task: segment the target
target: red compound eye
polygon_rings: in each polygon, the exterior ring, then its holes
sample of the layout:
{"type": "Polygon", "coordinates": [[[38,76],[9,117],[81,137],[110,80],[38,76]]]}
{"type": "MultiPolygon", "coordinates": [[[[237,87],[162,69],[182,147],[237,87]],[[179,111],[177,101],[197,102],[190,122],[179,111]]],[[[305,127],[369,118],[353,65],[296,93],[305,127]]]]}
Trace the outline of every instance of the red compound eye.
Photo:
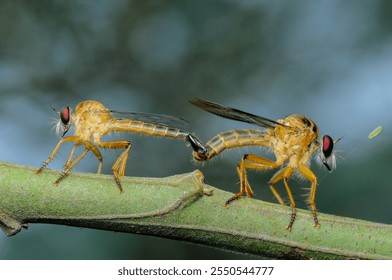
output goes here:
{"type": "Polygon", "coordinates": [[[60,112],[60,116],[61,122],[65,125],[67,125],[70,119],[70,110],[68,106],[64,107],[63,107],[60,112]]]}
{"type": "Polygon", "coordinates": [[[322,151],[325,157],[326,158],[330,157],[332,153],[333,149],[334,143],[332,139],[329,135],[325,135],[324,137],[323,135],[323,142],[322,151]]]}

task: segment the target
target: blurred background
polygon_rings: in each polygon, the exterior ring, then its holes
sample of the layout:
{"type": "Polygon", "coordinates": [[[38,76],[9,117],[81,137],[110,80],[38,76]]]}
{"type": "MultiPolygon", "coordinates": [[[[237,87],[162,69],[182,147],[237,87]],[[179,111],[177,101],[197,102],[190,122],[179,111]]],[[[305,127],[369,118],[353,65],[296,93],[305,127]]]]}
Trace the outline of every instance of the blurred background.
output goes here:
{"type": "MultiPolygon", "coordinates": [[[[335,139],[344,137],[335,147],[339,152],[338,169],[330,174],[322,167],[311,164],[320,181],[316,201],[320,212],[392,224],[390,201],[392,196],[390,162],[392,155],[391,111],[392,107],[392,3],[386,0],[359,1],[261,1],[257,0],[173,1],[104,1],[2,1],[0,8],[0,161],[38,167],[48,157],[58,140],[50,124],[57,116],[50,108],[75,107],[79,102],[90,99],[99,100],[109,108],[121,111],[150,112],[177,116],[189,120],[189,127],[203,142],[222,131],[252,126],[217,117],[190,105],[188,99],[199,97],[274,119],[283,118],[294,113],[305,114],[317,124],[322,134],[329,134],[335,139]],[[372,141],[367,135],[379,125],[383,126],[384,132],[372,141]]],[[[153,237],[50,225],[32,225],[12,238],[0,233],[0,259],[234,259],[251,257],[186,243],[153,237]]],[[[127,134],[113,137],[132,140],[133,147],[127,167],[126,175],[158,177],[188,172],[199,167],[205,174],[207,183],[234,193],[239,189],[235,166],[243,154],[251,152],[266,155],[262,149],[245,148],[228,151],[212,162],[199,166],[192,164],[190,150],[182,141],[127,134]]],[[[273,172],[250,173],[250,182],[258,199],[275,202],[267,184],[273,172]]],[[[80,172],[95,172],[99,162],[90,154],[74,170],[80,172]]],[[[301,199],[308,181],[292,180],[291,185],[301,208],[307,208],[301,199]]],[[[103,150],[105,173],[111,174],[111,166],[120,152],[103,150]]],[[[50,168],[61,169],[71,148],[65,144],[50,168]]],[[[282,185],[277,186],[283,192],[282,185]]]]}

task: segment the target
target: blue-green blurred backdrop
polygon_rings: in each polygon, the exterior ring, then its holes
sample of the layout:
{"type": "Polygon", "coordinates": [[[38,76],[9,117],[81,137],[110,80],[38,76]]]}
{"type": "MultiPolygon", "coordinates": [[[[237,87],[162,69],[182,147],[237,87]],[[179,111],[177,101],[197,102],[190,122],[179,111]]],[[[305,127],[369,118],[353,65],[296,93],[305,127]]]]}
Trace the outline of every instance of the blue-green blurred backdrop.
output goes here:
{"type": "MultiPolygon", "coordinates": [[[[316,202],[321,212],[391,224],[391,160],[392,58],[392,4],[388,0],[356,1],[260,1],[256,0],[174,1],[59,1],[2,1],[0,7],[0,160],[37,167],[48,157],[58,140],[49,123],[56,116],[50,108],[73,107],[81,101],[89,99],[99,100],[110,108],[123,111],[151,112],[174,115],[188,120],[192,129],[204,142],[221,131],[250,126],[216,117],[191,106],[188,101],[192,97],[204,98],[274,119],[282,118],[293,113],[301,113],[313,119],[323,134],[328,134],[335,138],[344,136],[335,148],[341,151],[337,170],[331,174],[315,164],[311,165],[320,179],[316,202]],[[370,141],[367,136],[378,124],[384,127],[383,134],[370,141]]],[[[244,256],[180,242],[145,236],[66,227],[34,224],[14,237],[0,236],[0,259],[161,259],[250,258],[244,256]]],[[[201,167],[192,163],[189,148],[181,141],[134,135],[112,136],[131,139],[133,146],[126,173],[133,176],[167,176],[199,168],[204,172],[208,183],[232,192],[239,190],[235,166],[242,154],[250,151],[265,154],[263,150],[248,148],[227,151],[216,160],[201,167]]],[[[257,198],[274,201],[267,184],[272,172],[257,173],[251,172],[249,177],[257,198]]],[[[74,169],[83,172],[95,172],[98,162],[90,155],[74,169]]],[[[49,168],[61,169],[71,147],[65,145],[49,168]]],[[[299,202],[308,182],[292,180],[291,186],[299,202]]],[[[119,152],[104,151],[106,174],[119,152]]]]}

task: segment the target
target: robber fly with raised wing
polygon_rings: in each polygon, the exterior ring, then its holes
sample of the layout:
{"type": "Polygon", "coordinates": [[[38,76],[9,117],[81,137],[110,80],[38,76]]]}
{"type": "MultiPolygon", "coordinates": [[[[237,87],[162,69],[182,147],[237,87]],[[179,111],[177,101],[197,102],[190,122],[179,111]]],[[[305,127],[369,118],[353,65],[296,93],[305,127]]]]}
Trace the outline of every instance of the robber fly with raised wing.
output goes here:
{"type": "Polygon", "coordinates": [[[126,140],[118,140],[102,142],[101,139],[103,136],[113,132],[127,132],[140,133],[155,136],[175,138],[185,140],[190,142],[193,148],[201,153],[206,151],[196,137],[178,128],[185,125],[186,121],[175,117],[164,115],[144,113],[119,112],[108,109],[104,105],[97,101],[88,100],[80,103],[76,107],[75,112],[72,113],[70,107],[64,107],[58,113],[60,118],[56,126],[56,130],[61,138],[48,159],[43,164],[36,172],[37,175],[42,172],[53,159],[60,147],[62,143],[69,142],[74,144],[63,171],[60,176],[54,183],[57,184],[68,175],[70,170],[90,151],[99,159],[98,174],[102,171],[103,158],[98,148],[111,149],[125,149],[117,159],[112,168],[115,181],[121,192],[123,192],[120,178],[124,175],[129,152],[131,149],[131,143],[126,140]],[[82,145],[84,146],[84,151],[75,159],[73,159],[76,148],[82,145]],[[75,136],[64,136],[72,125],[75,129],[75,136]]]}
{"type": "Polygon", "coordinates": [[[207,161],[227,149],[245,146],[262,146],[273,150],[276,160],[272,161],[263,157],[252,154],[245,154],[237,166],[237,170],[240,180],[240,191],[228,200],[225,205],[245,195],[252,197],[253,191],[247,179],[246,169],[265,170],[280,168],[272,177],[269,182],[270,189],[281,205],[286,205],[274,185],[282,180],[286,189],[292,208],[290,221],[286,229],[291,230],[296,217],[296,204],[287,181],[295,171],[311,182],[311,186],[308,200],[314,221],[314,226],[319,226],[315,201],[317,178],[308,166],[311,156],[316,152],[320,161],[330,172],[336,168],[336,159],[333,150],[334,145],[339,139],[334,141],[327,134],[318,141],[319,131],[315,123],[307,117],[297,114],[291,115],[286,118],[275,121],[269,119],[200,99],[193,99],[189,101],[194,105],[209,112],[222,117],[252,124],[266,128],[262,131],[257,129],[243,129],[233,130],[216,135],[204,147],[200,144],[192,145],[194,149],[193,156],[196,161],[207,161]]]}

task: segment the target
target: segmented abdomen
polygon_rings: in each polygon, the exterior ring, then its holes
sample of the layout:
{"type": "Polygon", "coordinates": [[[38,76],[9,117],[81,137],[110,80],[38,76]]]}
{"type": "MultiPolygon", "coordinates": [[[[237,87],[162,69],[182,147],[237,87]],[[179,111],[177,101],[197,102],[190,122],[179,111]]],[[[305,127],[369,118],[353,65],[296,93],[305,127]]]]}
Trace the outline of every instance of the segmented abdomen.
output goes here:
{"type": "Polygon", "coordinates": [[[241,130],[233,130],[218,134],[206,143],[205,147],[208,153],[202,154],[195,152],[193,154],[195,160],[200,161],[206,161],[219,154],[226,149],[245,146],[268,146],[269,142],[266,138],[265,133],[259,130],[255,129],[245,129],[241,130]]]}
{"type": "Polygon", "coordinates": [[[183,131],[179,129],[145,122],[140,121],[126,120],[116,120],[111,123],[111,131],[124,132],[129,132],[140,133],[149,135],[154,136],[166,137],[175,138],[185,139],[189,133],[183,131]]]}

